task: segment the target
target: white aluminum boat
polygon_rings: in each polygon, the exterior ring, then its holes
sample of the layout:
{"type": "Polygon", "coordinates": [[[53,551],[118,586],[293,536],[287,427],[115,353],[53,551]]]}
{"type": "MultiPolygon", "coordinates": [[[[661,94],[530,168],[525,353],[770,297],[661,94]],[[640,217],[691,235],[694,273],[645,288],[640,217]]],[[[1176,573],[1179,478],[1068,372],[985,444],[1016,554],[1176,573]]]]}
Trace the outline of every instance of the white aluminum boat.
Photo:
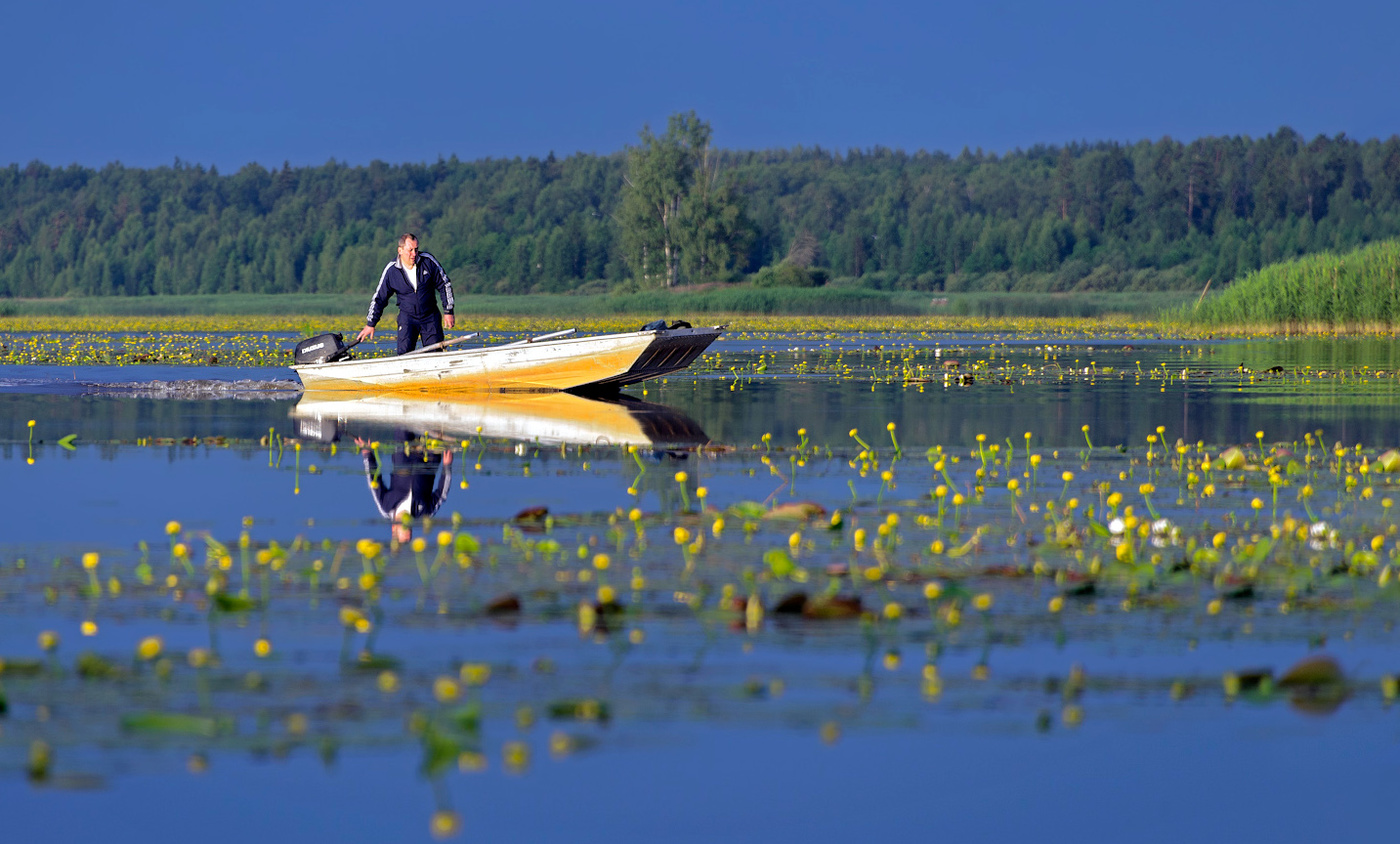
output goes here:
{"type": "Polygon", "coordinates": [[[424,350],[400,356],[299,365],[292,367],[307,391],[358,391],[423,393],[501,391],[606,390],[677,372],[689,366],[724,331],[722,326],[662,329],[593,336],[573,336],[573,329],[506,344],[465,349],[424,350]]]}

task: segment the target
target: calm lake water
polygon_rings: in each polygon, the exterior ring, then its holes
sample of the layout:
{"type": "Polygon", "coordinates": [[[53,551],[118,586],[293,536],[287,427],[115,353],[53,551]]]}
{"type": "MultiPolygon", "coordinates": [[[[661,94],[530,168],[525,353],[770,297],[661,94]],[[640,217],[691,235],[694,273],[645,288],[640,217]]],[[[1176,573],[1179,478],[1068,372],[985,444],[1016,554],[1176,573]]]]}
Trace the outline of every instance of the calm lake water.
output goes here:
{"type": "Polygon", "coordinates": [[[457,840],[780,841],[866,836],[1121,840],[1374,838],[1391,825],[1388,797],[1400,773],[1395,494],[1385,452],[1400,445],[1400,344],[1377,340],[1206,342],[867,334],[724,338],[694,370],[605,402],[565,395],[446,401],[300,396],[285,369],[38,367],[0,368],[0,458],[5,535],[0,542],[0,799],[13,840],[457,840]],[[412,537],[392,535],[393,513],[407,506],[412,537]]]}

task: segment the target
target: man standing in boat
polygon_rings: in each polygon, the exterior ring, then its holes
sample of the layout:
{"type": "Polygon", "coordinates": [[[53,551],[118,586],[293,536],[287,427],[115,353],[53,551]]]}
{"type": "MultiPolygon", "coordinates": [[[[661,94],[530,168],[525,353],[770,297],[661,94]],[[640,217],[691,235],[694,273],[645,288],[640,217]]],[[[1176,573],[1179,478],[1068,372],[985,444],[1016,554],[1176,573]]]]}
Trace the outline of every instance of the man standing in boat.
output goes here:
{"type": "Polygon", "coordinates": [[[438,261],[430,253],[418,251],[418,238],[413,233],[405,233],[398,238],[398,258],[386,265],[369,308],[366,324],[359,333],[358,340],[362,341],[373,337],[376,325],[383,313],[390,293],[395,294],[398,310],[397,354],[402,355],[412,350],[420,339],[424,348],[443,341],[443,327],[450,329],[455,326],[453,293],[450,280],[438,261]],[[442,309],[438,309],[436,297],[441,297],[442,309]]]}

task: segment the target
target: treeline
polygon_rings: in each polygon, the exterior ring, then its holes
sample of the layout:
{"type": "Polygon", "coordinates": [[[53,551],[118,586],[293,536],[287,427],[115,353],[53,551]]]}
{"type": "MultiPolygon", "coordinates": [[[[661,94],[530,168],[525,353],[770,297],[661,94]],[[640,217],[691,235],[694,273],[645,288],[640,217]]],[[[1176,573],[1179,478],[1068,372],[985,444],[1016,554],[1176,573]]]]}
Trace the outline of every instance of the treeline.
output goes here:
{"type": "MultiPolygon", "coordinates": [[[[817,148],[754,152],[712,151],[706,172],[727,190],[726,260],[674,265],[676,283],[754,281],[761,286],[849,285],[889,290],[978,291],[1169,290],[1218,286],[1267,264],[1326,250],[1340,251],[1400,234],[1400,138],[1359,142],[1342,136],[1305,139],[1286,127],[1262,139],[1232,137],[1035,147],[1002,155],[965,151],[958,155],[877,149],[839,154],[817,148]]],[[[623,202],[630,157],[618,154],[423,164],[262,168],[251,164],[232,174],[183,163],[161,168],[12,166],[0,170],[0,297],[35,297],[255,292],[368,292],[403,230],[413,230],[448,269],[460,293],[624,292],[665,283],[631,268],[623,202]]]]}

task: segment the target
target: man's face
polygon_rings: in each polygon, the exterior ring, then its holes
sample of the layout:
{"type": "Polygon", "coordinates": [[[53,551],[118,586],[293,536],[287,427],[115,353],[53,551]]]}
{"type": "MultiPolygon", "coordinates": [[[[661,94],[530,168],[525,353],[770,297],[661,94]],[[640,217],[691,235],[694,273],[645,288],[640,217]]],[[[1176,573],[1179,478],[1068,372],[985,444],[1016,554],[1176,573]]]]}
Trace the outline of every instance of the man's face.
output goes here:
{"type": "Polygon", "coordinates": [[[398,247],[398,255],[401,262],[404,266],[412,266],[416,264],[416,260],[418,248],[417,240],[409,239],[398,247]]]}

